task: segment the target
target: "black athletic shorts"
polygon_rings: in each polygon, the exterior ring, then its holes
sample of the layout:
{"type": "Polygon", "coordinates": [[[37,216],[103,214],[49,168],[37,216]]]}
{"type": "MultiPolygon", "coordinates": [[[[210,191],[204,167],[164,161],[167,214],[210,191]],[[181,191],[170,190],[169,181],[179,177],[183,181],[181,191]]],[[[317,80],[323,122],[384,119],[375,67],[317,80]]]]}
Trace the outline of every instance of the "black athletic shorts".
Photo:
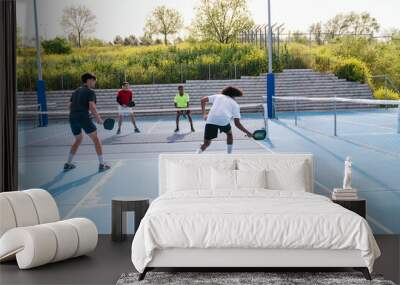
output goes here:
{"type": "Polygon", "coordinates": [[[206,123],[205,128],[204,138],[208,140],[213,140],[211,139],[217,138],[218,134],[218,129],[220,132],[229,133],[227,132],[231,131],[231,126],[232,125],[228,124],[224,126],[221,126],[213,124],[207,124],[206,123]]]}
{"type": "Polygon", "coordinates": [[[70,116],[69,120],[70,124],[71,130],[74,136],[80,135],[82,131],[82,129],[84,130],[86,134],[89,134],[97,130],[97,129],[91,118],[87,115],[86,114],[84,115],[76,115],[70,116]]]}
{"type": "Polygon", "coordinates": [[[177,115],[190,115],[190,110],[183,110],[181,111],[177,111],[177,115]]]}

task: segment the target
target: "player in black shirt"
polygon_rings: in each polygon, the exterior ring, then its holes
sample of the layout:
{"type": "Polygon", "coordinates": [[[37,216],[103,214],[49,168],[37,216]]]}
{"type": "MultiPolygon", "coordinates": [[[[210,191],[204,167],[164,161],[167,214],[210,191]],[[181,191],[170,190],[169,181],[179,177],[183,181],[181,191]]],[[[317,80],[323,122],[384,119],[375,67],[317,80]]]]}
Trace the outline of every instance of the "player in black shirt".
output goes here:
{"type": "Polygon", "coordinates": [[[107,170],[111,167],[105,163],[104,164],[102,146],[97,134],[97,129],[90,116],[90,112],[93,116],[98,124],[102,124],[103,121],[97,111],[96,104],[96,95],[92,88],[94,88],[96,83],[96,76],[90,73],[84,73],[81,78],[83,85],[74,91],[71,97],[69,107],[70,110],[69,121],[72,133],[75,137],[75,142],[72,144],[69,155],[68,160],[64,165],[64,170],[67,171],[75,168],[75,165],[71,163],[83,139],[82,129],[93,141],[99,161],[99,171],[107,170]]]}

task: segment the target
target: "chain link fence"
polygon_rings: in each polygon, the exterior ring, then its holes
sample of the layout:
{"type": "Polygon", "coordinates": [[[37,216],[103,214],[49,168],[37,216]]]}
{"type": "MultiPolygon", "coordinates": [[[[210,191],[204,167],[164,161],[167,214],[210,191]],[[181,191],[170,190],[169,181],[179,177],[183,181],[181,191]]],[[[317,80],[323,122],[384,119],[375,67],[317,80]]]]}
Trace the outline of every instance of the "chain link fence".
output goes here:
{"type": "MultiPolygon", "coordinates": [[[[292,31],[284,32],[283,26],[273,27],[272,37],[273,45],[273,49],[279,50],[280,45],[287,43],[301,43],[310,46],[317,45],[321,45],[333,43],[343,38],[363,38],[371,40],[378,40],[383,42],[400,41],[400,38],[397,38],[391,35],[374,35],[373,33],[357,34],[349,34],[345,33],[339,34],[319,32],[321,33],[303,32],[290,32],[292,31]]],[[[264,49],[268,47],[268,26],[264,25],[260,25],[239,34],[237,42],[256,45],[264,49]]]]}
{"type": "MultiPolygon", "coordinates": [[[[260,61],[257,61],[245,64],[238,64],[234,63],[224,64],[180,64],[157,68],[152,67],[147,69],[141,68],[140,69],[130,68],[117,72],[97,71],[93,71],[97,77],[97,87],[103,89],[121,88],[122,82],[127,81],[131,84],[156,84],[183,83],[189,80],[222,80],[239,79],[243,76],[256,76],[267,71],[267,62],[260,61]]],[[[46,90],[69,90],[74,89],[81,84],[80,78],[80,74],[85,71],[72,73],[64,72],[62,67],[55,68],[53,66],[43,64],[43,78],[46,83],[46,90]],[[50,73],[46,70],[52,70],[50,73]]],[[[18,66],[20,71],[17,75],[17,83],[18,91],[32,91],[36,90],[37,71],[34,65],[18,66]]]]}

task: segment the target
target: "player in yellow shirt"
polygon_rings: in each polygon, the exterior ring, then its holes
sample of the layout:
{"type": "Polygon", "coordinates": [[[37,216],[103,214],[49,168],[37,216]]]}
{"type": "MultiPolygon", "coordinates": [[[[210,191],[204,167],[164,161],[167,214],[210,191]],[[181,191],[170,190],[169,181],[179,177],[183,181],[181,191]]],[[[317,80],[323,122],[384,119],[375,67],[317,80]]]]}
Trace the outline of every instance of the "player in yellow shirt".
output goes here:
{"type": "MultiPolygon", "coordinates": [[[[178,92],[175,97],[174,100],[175,108],[189,108],[189,103],[190,99],[189,94],[184,92],[184,86],[179,84],[178,88],[178,92]]],[[[190,110],[184,110],[180,111],[177,111],[176,120],[176,127],[175,132],[179,132],[179,119],[181,115],[187,115],[190,123],[191,129],[192,132],[196,131],[195,130],[193,126],[193,122],[190,114],[190,110]]]]}

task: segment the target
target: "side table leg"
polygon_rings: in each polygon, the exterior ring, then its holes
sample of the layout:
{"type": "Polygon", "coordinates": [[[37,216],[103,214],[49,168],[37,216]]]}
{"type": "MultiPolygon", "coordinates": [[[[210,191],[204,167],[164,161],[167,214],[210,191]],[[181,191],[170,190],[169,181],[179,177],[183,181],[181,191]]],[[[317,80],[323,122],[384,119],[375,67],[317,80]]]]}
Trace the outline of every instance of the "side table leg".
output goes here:
{"type": "Polygon", "coordinates": [[[124,238],[123,233],[127,232],[126,231],[126,213],[122,211],[122,204],[120,203],[114,203],[114,201],[113,200],[112,207],[112,240],[115,241],[122,241],[124,238]]]}

